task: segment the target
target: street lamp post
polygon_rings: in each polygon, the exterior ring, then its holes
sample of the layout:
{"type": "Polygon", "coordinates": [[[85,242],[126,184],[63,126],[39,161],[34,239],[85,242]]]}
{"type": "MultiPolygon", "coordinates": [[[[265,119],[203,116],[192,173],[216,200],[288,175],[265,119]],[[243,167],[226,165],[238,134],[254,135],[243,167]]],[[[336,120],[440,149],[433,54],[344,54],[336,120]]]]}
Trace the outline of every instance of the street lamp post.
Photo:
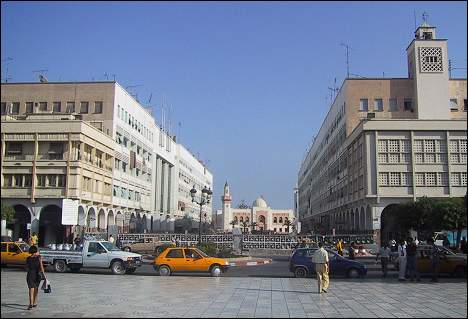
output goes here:
{"type": "Polygon", "coordinates": [[[195,199],[195,195],[197,192],[194,185],[192,189],[190,190],[190,194],[192,198],[192,202],[196,203],[196,204],[200,205],[199,226],[199,231],[198,242],[200,245],[201,241],[201,230],[202,210],[202,206],[210,203],[211,199],[212,192],[211,189],[207,189],[206,186],[203,188],[200,200],[199,202],[195,199]]]}

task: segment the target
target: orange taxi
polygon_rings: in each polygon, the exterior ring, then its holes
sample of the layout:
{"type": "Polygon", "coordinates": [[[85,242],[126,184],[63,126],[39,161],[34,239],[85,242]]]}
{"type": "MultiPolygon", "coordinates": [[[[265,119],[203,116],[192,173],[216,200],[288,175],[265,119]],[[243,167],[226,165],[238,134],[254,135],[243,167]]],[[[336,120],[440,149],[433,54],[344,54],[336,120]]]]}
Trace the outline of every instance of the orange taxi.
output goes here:
{"type": "Polygon", "coordinates": [[[153,268],[162,276],[168,276],[175,272],[205,272],[209,273],[213,276],[220,276],[222,272],[226,272],[229,268],[229,262],[223,259],[208,256],[202,251],[196,248],[187,248],[175,247],[173,248],[168,248],[155,258],[154,261],[153,268]]]}
{"type": "Polygon", "coordinates": [[[5,266],[9,264],[14,265],[26,265],[26,258],[30,256],[28,251],[30,247],[27,243],[21,242],[1,242],[1,266],[5,266]]]}

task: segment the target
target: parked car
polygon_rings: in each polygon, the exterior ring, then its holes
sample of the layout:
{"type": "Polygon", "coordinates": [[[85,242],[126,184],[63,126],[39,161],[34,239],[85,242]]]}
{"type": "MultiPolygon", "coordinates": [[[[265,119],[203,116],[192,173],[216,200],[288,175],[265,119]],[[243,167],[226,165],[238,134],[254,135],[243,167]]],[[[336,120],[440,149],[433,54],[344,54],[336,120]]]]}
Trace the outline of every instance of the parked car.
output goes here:
{"type": "Polygon", "coordinates": [[[16,265],[26,265],[26,258],[30,256],[28,251],[30,247],[27,243],[23,242],[18,242],[8,241],[6,242],[1,242],[1,266],[5,266],[9,264],[16,265]]]}
{"type": "MultiPolygon", "coordinates": [[[[341,256],[329,249],[326,249],[329,256],[329,263],[330,267],[329,274],[331,276],[345,276],[351,278],[364,277],[367,273],[367,267],[362,263],[354,260],[350,260],[341,256]]],[[[289,266],[289,270],[294,273],[294,277],[300,277],[315,276],[315,265],[312,261],[312,257],[317,248],[300,248],[295,250],[290,260],[289,266]]]]}
{"type": "Polygon", "coordinates": [[[107,241],[85,241],[83,245],[82,251],[65,251],[41,249],[40,252],[43,258],[44,264],[52,264],[56,272],[66,272],[67,268],[73,272],[77,272],[82,268],[110,268],[114,274],[122,275],[126,273],[129,274],[135,272],[136,268],[141,266],[142,262],[142,256],[138,254],[122,251],[114,246],[113,244],[107,241]]]}
{"type": "MultiPolygon", "coordinates": [[[[456,254],[446,248],[442,246],[437,246],[442,256],[440,260],[439,268],[438,270],[439,274],[449,274],[453,276],[460,277],[466,277],[467,271],[467,255],[463,254],[456,254]]],[[[428,274],[432,273],[432,262],[430,258],[431,251],[432,247],[431,245],[422,245],[420,244],[417,248],[417,264],[416,262],[417,269],[420,274],[428,274]]],[[[398,257],[394,262],[395,268],[399,269],[398,257]]]]}
{"type": "Polygon", "coordinates": [[[202,251],[196,248],[187,248],[171,247],[163,251],[159,256],[155,257],[153,268],[162,276],[168,276],[176,272],[204,272],[211,273],[212,276],[220,276],[221,274],[229,269],[229,263],[224,259],[212,257],[209,256],[202,251]]]}
{"type": "Polygon", "coordinates": [[[151,238],[147,238],[147,242],[142,238],[136,242],[123,245],[122,250],[129,252],[134,252],[142,254],[153,254],[156,256],[162,252],[165,248],[170,247],[176,247],[173,243],[164,242],[160,241],[155,241],[151,238]]]}

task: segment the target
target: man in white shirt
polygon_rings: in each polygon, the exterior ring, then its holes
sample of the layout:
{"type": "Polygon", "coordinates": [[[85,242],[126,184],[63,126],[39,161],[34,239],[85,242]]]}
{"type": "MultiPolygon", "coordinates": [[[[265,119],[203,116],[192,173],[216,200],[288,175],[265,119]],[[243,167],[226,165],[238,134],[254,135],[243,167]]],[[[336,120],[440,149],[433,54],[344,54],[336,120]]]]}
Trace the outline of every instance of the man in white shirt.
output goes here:
{"type": "Polygon", "coordinates": [[[315,264],[315,268],[317,277],[318,285],[318,292],[319,294],[323,292],[327,293],[327,291],[329,284],[329,274],[328,276],[329,268],[329,260],[328,253],[323,247],[323,242],[318,242],[319,249],[315,251],[311,261],[315,264]]]}
{"type": "Polygon", "coordinates": [[[404,240],[401,240],[400,244],[398,247],[398,251],[399,271],[399,281],[406,281],[405,275],[406,273],[406,268],[407,258],[406,249],[406,245],[404,240]]]}
{"type": "Polygon", "coordinates": [[[112,234],[111,236],[110,234],[108,241],[112,244],[114,244],[114,240],[115,241],[112,234]]]}

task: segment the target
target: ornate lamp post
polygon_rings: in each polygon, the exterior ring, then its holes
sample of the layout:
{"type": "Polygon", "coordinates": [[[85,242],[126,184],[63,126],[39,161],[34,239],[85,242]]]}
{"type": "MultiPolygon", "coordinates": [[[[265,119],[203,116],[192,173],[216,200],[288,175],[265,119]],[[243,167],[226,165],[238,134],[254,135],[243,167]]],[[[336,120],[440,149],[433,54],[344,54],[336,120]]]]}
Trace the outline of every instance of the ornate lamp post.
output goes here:
{"type": "Polygon", "coordinates": [[[207,189],[206,186],[203,188],[200,200],[199,202],[195,199],[195,195],[197,192],[194,185],[192,189],[190,190],[190,194],[192,198],[192,202],[196,203],[196,204],[200,205],[199,229],[198,243],[200,244],[201,242],[201,230],[202,210],[202,206],[210,203],[211,199],[212,192],[211,189],[207,189]]]}

